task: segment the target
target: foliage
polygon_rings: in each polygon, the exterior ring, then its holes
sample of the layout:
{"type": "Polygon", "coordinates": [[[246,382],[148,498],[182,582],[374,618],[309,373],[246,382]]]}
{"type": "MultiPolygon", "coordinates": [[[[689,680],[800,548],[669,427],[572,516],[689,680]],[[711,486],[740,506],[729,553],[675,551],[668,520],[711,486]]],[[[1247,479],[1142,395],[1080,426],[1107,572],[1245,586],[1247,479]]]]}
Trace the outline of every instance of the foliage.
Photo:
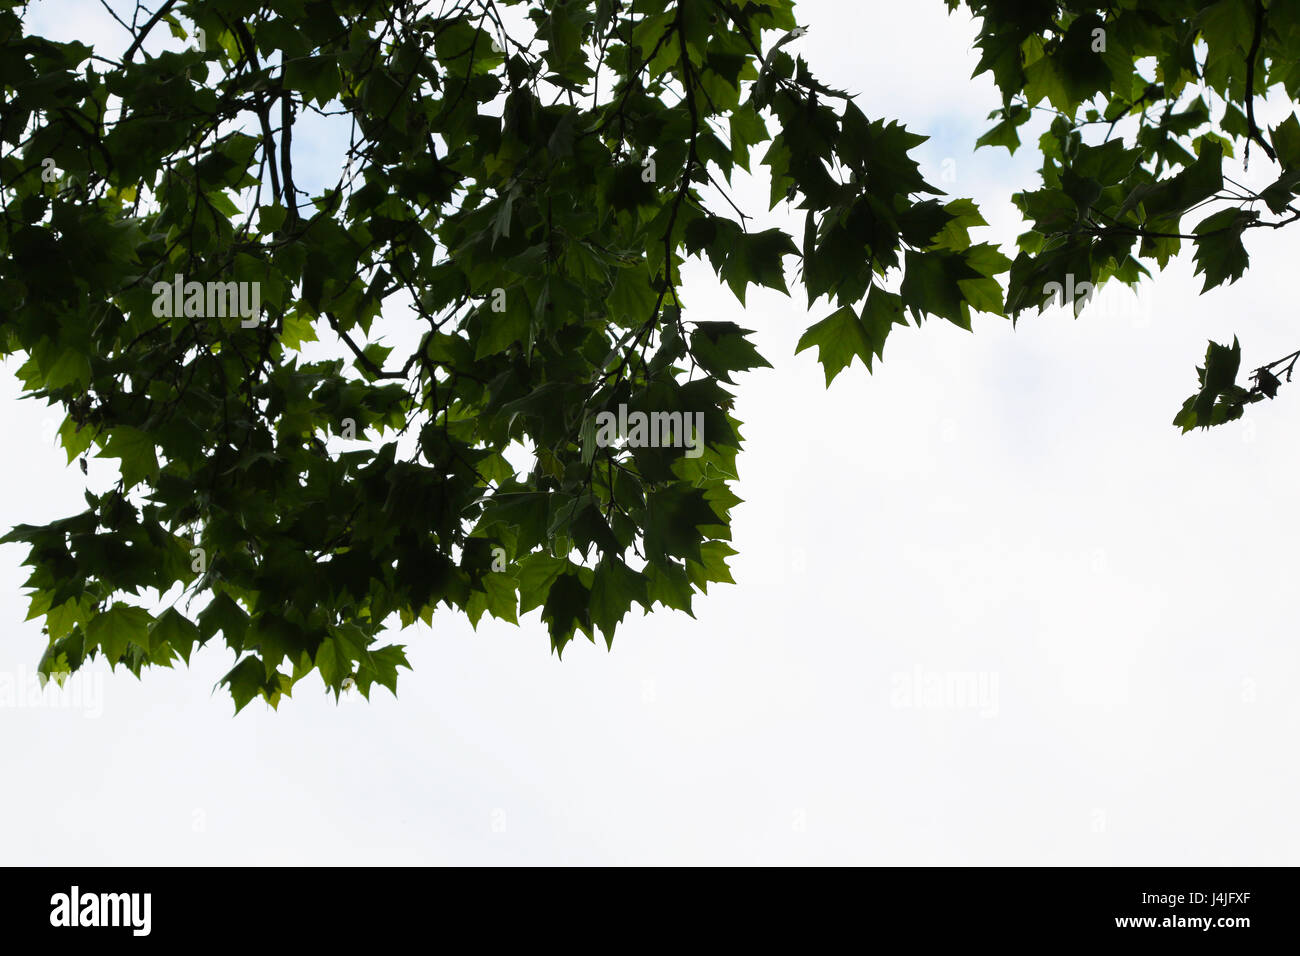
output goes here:
{"type": "MultiPolygon", "coordinates": [[[[65,409],[60,436],[70,462],[90,454],[119,460],[121,480],[76,515],[7,535],[30,546],[32,610],[50,637],[41,670],[63,673],[98,655],[132,670],[184,660],[219,634],[237,661],[223,680],[239,709],[260,696],[273,705],[314,670],[331,690],[395,686],[404,648],[379,643],[388,623],[431,622],[435,606],[509,621],[538,608],[557,654],[578,634],[610,640],[633,605],[691,611],[693,595],[726,580],[741,425],[733,416],[734,374],[768,364],[737,324],[691,318],[679,271],[690,256],[706,263],[743,305],[751,285],[785,292],[792,269],[825,316],[802,335],[798,349],[816,348],[828,384],[857,357],[870,370],[894,325],[936,316],[969,330],[974,312],[1016,317],[1065,276],[1132,283],[1191,243],[1208,289],[1243,274],[1246,230],[1291,221],[1300,174],[1300,127],[1294,117],[1269,132],[1255,127],[1252,98],[1277,83],[1297,97],[1300,13],[1236,0],[1141,3],[968,2],[982,21],[980,70],[991,72],[1005,100],[983,142],[1013,149],[1034,109],[1056,114],[1041,145],[1043,187],[1014,197],[1030,224],[1014,261],[969,234],[985,222],[969,199],[944,199],[910,154],[925,138],[888,119],[870,118],[784,47],[800,35],[791,0],[467,0],[458,4],[297,0],[164,0],[119,56],[26,33],[16,3],[0,9],[3,354],[20,354],[26,390],[65,409]],[[313,194],[295,180],[293,130],[310,113],[348,124],[348,162],[337,182],[313,194]],[[703,449],[595,440],[595,417],[621,409],[702,421],[703,449]],[[184,281],[257,284],[261,317],[201,305],[169,310],[154,285],[184,281]],[[770,201],[803,211],[802,233],[757,228],[728,194],[736,168],[771,178],[770,201]],[[1258,196],[1225,186],[1221,156],[1251,143],[1280,167],[1277,182],[1258,196]],[[375,323],[397,313],[419,332],[409,351],[381,343],[375,323]],[[1214,202],[1224,206],[1183,234],[1182,217],[1214,202]],[[332,359],[307,359],[308,344],[338,343],[332,359]]],[[[1276,375],[1238,389],[1235,347],[1211,346],[1198,393],[1178,417],[1184,429],[1228,419],[1237,403],[1277,393],[1276,375]]]]}
{"type": "MultiPolygon", "coordinates": [[[[1249,261],[1245,238],[1255,229],[1281,227],[1300,219],[1300,123],[1293,112],[1273,129],[1261,128],[1255,118],[1255,98],[1277,87],[1293,102],[1300,98],[1300,4],[1258,0],[1130,0],[1109,4],[967,0],[965,6],[982,19],[977,73],[989,73],[1003,96],[1003,106],[989,117],[998,121],[978,142],[1017,150],[1020,130],[1037,110],[1051,115],[1051,126],[1040,137],[1042,187],[1013,197],[1031,227],[1018,239],[1019,253],[1011,266],[1006,304],[1013,321],[1023,310],[1048,304],[1043,287],[1073,275],[1072,287],[1086,290],[1077,310],[1086,309],[1087,291],[1113,279],[1131,286],[1190,246],[1205,291],[1239,280],[1249,261]],[[1248,163],[1252,149],[1275,168],[1276,178],[1258,193],[1224,175],[1222,159],[1241,153],[1248,163]]],[[[1185,431],[1239,418],[1245,404],[1275,396],[1283,374],[1288,382],[1297,356],[1290,355],[1255,369],[1250,388],[1235,384],[1240,355],[1235,341],[1232,349],[1211,343],[1197,394],[1189,398],[1173,422],[1185,431]]]]}

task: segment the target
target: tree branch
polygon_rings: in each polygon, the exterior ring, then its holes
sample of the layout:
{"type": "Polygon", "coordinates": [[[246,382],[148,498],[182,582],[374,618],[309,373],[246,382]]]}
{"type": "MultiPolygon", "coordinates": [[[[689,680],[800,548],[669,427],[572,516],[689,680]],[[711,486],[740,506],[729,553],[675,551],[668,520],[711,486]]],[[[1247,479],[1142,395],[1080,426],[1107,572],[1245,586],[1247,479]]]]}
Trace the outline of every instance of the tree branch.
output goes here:
{"type": "Polygon", "coordinates": [[[1263,137],[1256,123],[1253,104],[1254,94],[1255,62],[1262,42],[1265,13],[1264,0],[1255,0],[1255,13],[1254,32],[1251,47],[1247,56],[1246,73],[1246,111],[1249,136],[1247,141],[1245,158],[1248,162],[1250,139],[1256,140],[1272,161],[1277,162],[1277,155],[1271,146],[1263,137]]]}

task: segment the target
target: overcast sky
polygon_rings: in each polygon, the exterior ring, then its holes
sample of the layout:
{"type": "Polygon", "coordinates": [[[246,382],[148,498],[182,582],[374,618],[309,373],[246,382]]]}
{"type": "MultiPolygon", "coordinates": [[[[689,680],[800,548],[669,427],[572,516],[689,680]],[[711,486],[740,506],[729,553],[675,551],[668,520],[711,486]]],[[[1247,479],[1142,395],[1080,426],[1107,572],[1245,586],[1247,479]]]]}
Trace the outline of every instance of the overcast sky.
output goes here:
{"type": "MultiPolygon", "coordinates": [[[[1187,255],[1135,297],[1118,296],[1074,322],[1063,309],[1019,322],[979,317],[972,335],[939,320],[894,332],[874,376],[855,364],[827,390],[813,351],[792,355],[800,332],[831,309],[751,288],[747,310],[705,268],[688,269],[688,307],[700,318],[730,319],[750,328],[775,367],[742,377],[738,405],[746,439],[734,523],[734,586],[717,585],[695,601],[696,618],[666,611],[625,621],[612,651],[579,640],[557,661],[535,611],[518,628],[486,619],[475,632],[451,611],[400,634],[415,672],[402,672],[399,695],[336,705],[313,676],[276,713],[256,702],[239,715],[215,685],[234,657],[213,645],[184,667],[132,676],[95,661],[84,678],[82,707],[0,706],[0,745],[9,758],[0,809],[0,862],[16,864],[451,863],[1294,864],[1300,861],[1295,740],[1300,727],[1296,598],[1300,387],[1249,409],[1248,421],[1185,437],[1170,425],[1210,339],[1242,338],[1246,368],[1300,348],[1292,294],[1300,231],[1248,234],[1252,265],[1242,283],[1201,296],[1187,255]]],[[[799,2],[809,34],[792,45],[831,86],[853,90],[867,116],[895,117],[933,138],[917,151],[932,182],[978,201],[992,226],[980,238],[1010,244],[1022,227],[1008,196],[1037,182],[1034,151],[970,150],[998,99],[988,79],[973,80],[975,24],[938,1],[799,2]]],[[[0,379],[0,413],[13,459],[1,473],[0,526],[46,521],[84,509],[82,475],[53,444],[54,415],[19,395],[12,359],[0,379]]],[[[31,675],[45,642],[22,594],[24,546],[0,547],[0,675],[31,675]]],[[[93,0],[34,2],[28,23],[49,36],[121,46],[122,32],[93,0]]],[[[327,132],[304,141],[303,175],[336,178],[343,144],[327,132]]],[[[754,206],[767,194],[762,182],[741,190],[754,206]]]]}

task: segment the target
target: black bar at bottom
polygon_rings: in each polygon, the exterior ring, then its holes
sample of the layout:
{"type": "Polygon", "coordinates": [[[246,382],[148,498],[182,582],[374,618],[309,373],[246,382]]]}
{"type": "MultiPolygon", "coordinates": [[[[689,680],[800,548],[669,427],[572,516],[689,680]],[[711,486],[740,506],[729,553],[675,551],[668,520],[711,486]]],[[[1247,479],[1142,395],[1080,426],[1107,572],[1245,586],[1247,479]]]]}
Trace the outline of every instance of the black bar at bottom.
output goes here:
{"type": "Polygon", "coordinates": [[[777,872],[700,870],[608,873],[596,878],[580,870],[547,877],[535,872],[458,872],[362,868],[36,868],[7,870],[9,889],[0,896],[0,918],[6,942],[92,942],[113,937],[128,945],[197,941],[230,946],[382,945],[408,935],[451,943],[464,930],[481,943],[521,936],[604,940],[604,946],[618,948],[618,939],[699,931],[712,937],[815,940],[847,934],[850,940],[941,942],[1065,940],[1110,941],[1178,948],[1204,944],[1220,949],[1294,940],[1300,921],[1295,869],[1184,868],[1096,868],[836,869],[777,872]],[[427,935],[440,923],[447,933],[427,935]]]}

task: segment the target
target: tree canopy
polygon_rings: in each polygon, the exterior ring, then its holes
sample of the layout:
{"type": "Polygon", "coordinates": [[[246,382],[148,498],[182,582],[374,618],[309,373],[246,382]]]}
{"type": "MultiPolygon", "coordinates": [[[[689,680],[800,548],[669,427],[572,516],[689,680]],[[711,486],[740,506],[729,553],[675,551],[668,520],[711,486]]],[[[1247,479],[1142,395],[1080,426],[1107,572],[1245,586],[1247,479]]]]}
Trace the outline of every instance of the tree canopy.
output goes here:
{"type": "MultiPolygon", "coordinates": [[[[751,285],[787,292],[788,275],[825,315],[803,333],[798,350],[815,348],[828,384],[857,358],[870,371],[894,326],[938,317],[969,330],[974,312],[1015,319],[1065,298],[1081,315],[1095,287],[1137,283],[1190,247],[1206,291],[1243,276],[1248,233],[1300,220],[1300,120],[1260,126],[1254,100],[1273,91],[1300,100],[1300,4],[1254,0],[965,0],[980,23],[978,74],[990,74],[1002,98],[979,145],[1015,151],[1032,116],[1046,116],[1039,185],[1011,196],[1027,224],[1013,250],[971,238],[985,222],[974,203],[927,183],[912,152],[926,138],[891,118],[865,116],[850,92],[829,87],[791,45],[802,33],[792,0],[398,0],[164,0],[153,10],[107,2],[124,31],[120,52],[28,33],[21,3],[0,3],[3,355],[19,354],[25,392],[60,407],[67,462],[117,458],[121,479],[73,516],[14,529],[2,540],[29,545],[31,608],[49,637],[40,672],[60,677],[98,656],[134,671],[184,660],[217,637],[237,658],[223,681],[239,709],[259,696],[274,706],[312,671],[332,690],[395,687],[404,647],[383,642],[390,625],[431,621],[435,608],[511,621],[537,608],[557,654],[578,634],[609,640],[633,606],[691,611],[693,594],[725,581],[742,434],[732,413],[737,373],[769,364],[737,323],[692,316],[680,271],[688,257],[706,263],[742,304],[751,285]],[[324,189],[301,188],[294,130],[320,118],[348,141],[346,165],[324,189]],[[737,170],[770,179],[770,203],[802,212],[802,230],[758,229],[729,189],[737,170]],[[1257,193],[1223,175],[1225,156],[1270,163],[1277,179],[1257,193]],[[377,327],[394,315],[411,331],[408,348],[385,343],[377,327]]],[[[1295,353],[1240,377],[1241,346],[1210,343],[1195,390],[1173,420],[1184,431],[1228,422],[1290,380],[1295,353]]]]}

